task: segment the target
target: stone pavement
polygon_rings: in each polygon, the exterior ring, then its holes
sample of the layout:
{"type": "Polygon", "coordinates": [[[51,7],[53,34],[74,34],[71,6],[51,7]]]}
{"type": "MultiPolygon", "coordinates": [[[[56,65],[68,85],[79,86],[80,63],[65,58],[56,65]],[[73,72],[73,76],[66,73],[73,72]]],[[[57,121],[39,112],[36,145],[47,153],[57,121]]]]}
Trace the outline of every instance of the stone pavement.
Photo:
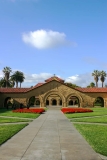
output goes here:
{"type": "Polygon", "coordinates": [[[74,127],[72,123],[68,120],[60,110],[54,109],[50,109],[45,113],[43,114],[32,122],[26,127],[14,136],[0,147],[0,160],[100,160],[102,159],[90,146],[74,127]]]}

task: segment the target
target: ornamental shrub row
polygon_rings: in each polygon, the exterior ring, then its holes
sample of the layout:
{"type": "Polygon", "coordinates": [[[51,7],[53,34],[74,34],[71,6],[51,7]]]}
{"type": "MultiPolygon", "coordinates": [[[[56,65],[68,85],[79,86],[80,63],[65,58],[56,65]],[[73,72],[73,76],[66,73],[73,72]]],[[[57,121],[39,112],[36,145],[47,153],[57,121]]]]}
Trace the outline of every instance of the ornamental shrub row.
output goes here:
{"type": "Polygon", "coordinates": [[[36,109],[19,109],[13,110],[13,112],[24,113],[36,113],[40,114],[46,111],[44,110],[46,109],[40,108],[36,109]]]}
{"type": "Polygon", "coordinates": [[[84,108],[63,108],[60,110],[64,113],[82,113],[89,112],[93,112],[93,110],[84,108]]]}

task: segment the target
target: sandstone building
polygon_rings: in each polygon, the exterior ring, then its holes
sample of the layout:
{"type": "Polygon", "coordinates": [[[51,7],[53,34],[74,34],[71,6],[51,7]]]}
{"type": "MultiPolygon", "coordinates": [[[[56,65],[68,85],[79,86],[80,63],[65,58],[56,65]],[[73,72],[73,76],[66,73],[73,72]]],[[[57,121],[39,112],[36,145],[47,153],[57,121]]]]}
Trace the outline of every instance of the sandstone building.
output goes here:
{"type": "Polygon", "coordinates": [[[0,107],[6,107],[9,101],[12,100],[12,104],[13,103],[17,104],[17,108],[21,102],[25,107],[29,104],[32,97],[35,98],[34,106],[35,105],[40,105],[40,107],[55,106],[68,107],[68,106],[87,107],[94,107],[94,103],[96,99],[98,97],[102,99],[103,103],[103,107],[107,107],[107,88],[73,88],[66,85],[63,80],[55,76],[54,76],[44,81],[46,82],[43,83],[39,83],[33,87],[31,88],[0,88],[0,107]]]}

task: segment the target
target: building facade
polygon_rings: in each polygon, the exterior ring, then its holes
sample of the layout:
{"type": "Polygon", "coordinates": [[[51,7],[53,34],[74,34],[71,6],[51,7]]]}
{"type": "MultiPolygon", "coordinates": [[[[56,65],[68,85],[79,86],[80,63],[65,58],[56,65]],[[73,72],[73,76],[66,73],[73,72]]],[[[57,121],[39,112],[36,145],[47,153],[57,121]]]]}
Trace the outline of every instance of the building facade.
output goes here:
{"type": "Polygon", "coordinates": [[[94,107],[95,100],[98,98],[102,99],[103,103],[103,106],[101,107],[107,107],[107,88],[73,88],[66,85],[63,80],[59,78],[54,76],[44,81],[46,82],[42,83],[39,83],[33,87],[31,88],[0,88],[0,107],[3,108],[7,107],[7,105],[10,101],[12,104],[16,104],[17,107],[19,107],[21,103],[25,108],[28,104],[31,105],[38,105],[41,107],[54,106],[69,107],[67,106],[83,107],[94,107]]]}

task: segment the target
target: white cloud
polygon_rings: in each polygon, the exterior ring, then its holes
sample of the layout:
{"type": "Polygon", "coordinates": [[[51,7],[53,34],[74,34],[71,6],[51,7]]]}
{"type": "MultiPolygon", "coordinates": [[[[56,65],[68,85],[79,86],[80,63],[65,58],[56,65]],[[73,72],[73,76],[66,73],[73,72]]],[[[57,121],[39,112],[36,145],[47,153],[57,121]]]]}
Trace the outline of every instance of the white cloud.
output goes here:
{"type": "MultiPolygon", "coordinates": [[[[94,82],[95,84],[94,77],[90,74],[92,73],[85,73],[83,74],[71,76],[67,78],[66,78],[65,82],[70,82],[82,87],[86,87],[92,82],[94,82]]],[[[100,88],[101,86],[101,82],[99,78],[98,85],[100,88]]],[[[106,85],[106,81],[105,79],[105,83],[106,85]]]]}
{"type": "Polygon", "coordinates": [[[71,45],[75,46],[76,44],[76,43],[68,41],[67,39],[66,41],[66,37],[65,33],[62,33],[50,30],[46,31],[47,30],[37,30],[33,32],[31,31],[28,33],[23,33],[22,37],[23,41],[27,44],[29,44],[38,49],[43,49],[54,48],[62,46],[67,46],[71,45]]]}
{"type": "Polygon", "coordinates": [[[4,77],[2,70],[0,70],[0,79],[4,77]]]}
{"type": "Polygon", "coordinates": [[[38,83],[44,82],[45,80],[53,76],[52,74],[48,73],[41,73],[39,74],[30,74],[32,75],[25,74],[25,79],[23,84],[22,82],[22,86],[27,87],[33,86],[37,84],[38,83]]]}

